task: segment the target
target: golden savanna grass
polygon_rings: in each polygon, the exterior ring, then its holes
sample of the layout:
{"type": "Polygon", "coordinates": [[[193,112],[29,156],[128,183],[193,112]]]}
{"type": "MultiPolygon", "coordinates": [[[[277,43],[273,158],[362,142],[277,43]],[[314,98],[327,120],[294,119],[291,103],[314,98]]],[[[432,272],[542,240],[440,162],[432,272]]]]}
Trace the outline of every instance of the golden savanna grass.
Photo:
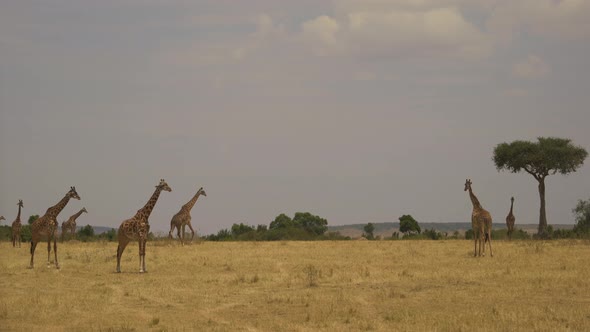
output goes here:
{"type": "Polygon", "coordinates": [[[489,330],[499,331],[530,330],[552,331],[569,330],[590,331],[590,243],[586,241],[563,240],[546,242],[534,241],[494,241],[494,257],[473,258],[471,241],[451,240],[447,241],[350,241],[328,242],[204,242],[182,247],[175,241],[147,242],[147,274],[138,274],[138,244],[129,245],[123,256],[121,275],[114,273],[116,264],[116,243],[80,243],[73,241],[57,246],[62,270],[46,267],[46,245],[37,246],[35,270],[26,269],[29,258],[28,245],[16,250],[7,243],[0,243],[0,330],[115,331],[231,331],[235,330],[260,331],[360,331],[421,330],[456,331],[489,330]]]}

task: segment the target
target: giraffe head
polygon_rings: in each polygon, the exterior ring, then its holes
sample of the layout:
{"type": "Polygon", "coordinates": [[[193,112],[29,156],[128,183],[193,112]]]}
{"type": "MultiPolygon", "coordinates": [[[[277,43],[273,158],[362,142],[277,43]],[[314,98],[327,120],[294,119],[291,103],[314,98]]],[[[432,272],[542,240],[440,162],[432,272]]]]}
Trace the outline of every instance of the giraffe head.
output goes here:
{"type": "Polygon", "coordinates": [[[23,208],[24,207],[23,202],[22,200],[18,200],[20,201],[16,204],[20,207],[23,208]]]}
{"type": "Polygon", "coordinates": [[[513,198],[515,197],[511,197],[511,202],[513,203],[515,199],[513,198]]]}
{"type": "Polygon", "coordinates": [[[70,198],[73,198],[79,200],[81,199],[76,190],[74,186],[72,186],[70,190],[66,195],[67,196],[70,198]]]}
{"type": "Polygon", "coordinates": [[[161,179],[159,184],[155,187],[157,188],[161,190],[162,190],[166,191],[171,192],[172,190],[165,181],[164,179],[161,179]]]}
{"type": "Polygon", "coordinates": [[[88,212],[84,206],[82,210],[81,211],[81,212],[85,213],[89,213],[88,212]]]}
{"type": "Polygon", "coordinates": [[[198,192],[201,193],[199,194],[206,197],[207,195],[204,189],[202,188],[204,187],[201,187],[198,192]]]}
{"type": "Polygon", "coordinates": [[[470,179],[466,179],[464,190],[465,191],[469,190],[470,188],[471,190],[471,185],[472,183],[470,179]]]}

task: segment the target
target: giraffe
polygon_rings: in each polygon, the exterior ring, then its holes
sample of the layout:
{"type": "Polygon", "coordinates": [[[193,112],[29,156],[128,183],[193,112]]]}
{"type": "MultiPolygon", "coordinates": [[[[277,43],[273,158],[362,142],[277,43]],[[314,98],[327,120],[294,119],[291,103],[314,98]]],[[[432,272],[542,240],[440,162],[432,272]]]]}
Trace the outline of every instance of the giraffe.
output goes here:
{"type": "Polygon", "coordinates": [[[62,222],[62,230],[61,237],[63,242],[64,234],[68,231],[70,231],[72,237],[75,237],[76,227],[76,219],[83,213],[88,213],[85,207],[83,207],[80,211],[73,215],[69,217],[70,218],[66,221],[62,222]]]}
{"type": "Polygon", "coordinates": [[[147,272],[145,262],[145,248],[150,227],[148,219],[157,201],[162,190],[171,192],[172,190],[165,181],[164,179],[161,179],[154,192],[144,207],[137,211],[135,216],[122,222],[118,230],[117,266],[116,272],[120,274],[120,262],[122,254],[125,248],[131,240],[138,240],[139,242],[140,273],[147,272]]]}
{"type": "Polygon", "coordinates": [[[514,197],[511,197],[511,205],[509,213],[506,218],[506,224],[508,229],[507,234],[510,241],[511,239],[511,237],[514,230],[515,220],[515,216],[513,215],[513,211],[514,197]]]}
{"type": "Polygon", "coordinates": [[[193,238],[195,233],[191,224],[191,217],[190,212],[193,207],[201,194],[203,196],[207,196],[202,186],[193,197],[190,201],[183,205],[178,213],[175,214],[171,220],[171,228],[169,232],[169,237],[172,238],[172,233],[176,227],[177,233],[182,245],[184,245],[185,225],[189,227],[192,233],[190,242],[192,243],[193,238]]]}
{"type": "Polygon", "coordinates": [[[13,247],[16,247],[17,240],[19,249],[21,246],[21,226],[22,226],[20,217],[21,215],[21,208],[24,207],[22,199],[17,204],[19,208],[18,213],[16,218],[13,222],[11,226],[12,230],[12,239],[13,247]]]}
{"type": "Polygon", "coordinates": [[[60,268],[58,263],[57,254],[57,249],[56,234],[58,226],[57,217],[72,197],[80,201],[80,197],[76,191],[75,187],[72,187],[61,200],[55,205],[47,209],[46,213],[31,224],[31,230],[32,236],[30,254],[31,252],[30,268],[34,268],[34,253],[37,245],[40,241],[42,237],[47,236],[48,242],[48,265],[50,265],[51,240],[53,237],[54,243],[55,265],[56,269],[60,268]]]}
{"type": "Polygon", "coordinates": [[[2,220],[6,220],[4,216],[0,216],[0,222],[2,220]]]}
{"type": "Polygon", "coordinates": [[[490,213],[483,208],[477,198],[474,194],[471,187],[472,183],[470,179],[467,179],[465,183],[464,191],[469,191],[469,195],[473,206],[472,217],[472,226],[474,233],[475,244],[474,257],[478,256],[478,250],[477,246],[479,241],[479,256],[485,256],[485,242],[489,242],[490,256],[493,257],[492,247],[491,242],[492,220],[490,213]],[[483,254],[482,251],[482,245],[483,247],[483,254]]]}

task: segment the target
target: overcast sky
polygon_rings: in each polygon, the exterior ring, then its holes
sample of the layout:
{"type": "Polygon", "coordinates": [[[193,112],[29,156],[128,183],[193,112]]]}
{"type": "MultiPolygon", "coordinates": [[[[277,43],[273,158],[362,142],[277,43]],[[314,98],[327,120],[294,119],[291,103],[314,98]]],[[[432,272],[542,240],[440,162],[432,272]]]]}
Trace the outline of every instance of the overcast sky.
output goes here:
{"type": "MultiPolygon", "coordinates": [[[[196,1],[164,0],[39,1],[9,0],[0,2],[0,212],[10,224],[16,215],[18,199],[24,200],[23,220],[32,214],[42,214],[75,185],[82,201],[71,201],[57,219],[61,222],[85,206],[89,213],[78,218],[78,224],[117,227],[145,204],[162,177],[174,191],[162,194],[149,220],[154,230],[167,232],[171,217],[203,186],[209,196],[200,198],[192,211],[193,223],[200,234],[209,234],[236,223],[267,224],[279,214],[307,211],[326,218],[330,225],[397,221],[402,214],[411,214],[420,222],[470,222],[472,205],[463,187],[466,178],[472,178],[474,192],[497,224],[505,224],[511,196],[515,196],[516,223],[538,223],[539,200],[536,181],[528,174],[498,173],[492,161],[493,148],[499,143],[545,136],[570,137],[575,144],[590,150],[590,0],[333,0],[206,0],[196,1]]],[[[579,199],[590,199],[590,160],[573,175],[551,175],[547,181],[548,223],[574,223],[571,210],[579,199]]]]}

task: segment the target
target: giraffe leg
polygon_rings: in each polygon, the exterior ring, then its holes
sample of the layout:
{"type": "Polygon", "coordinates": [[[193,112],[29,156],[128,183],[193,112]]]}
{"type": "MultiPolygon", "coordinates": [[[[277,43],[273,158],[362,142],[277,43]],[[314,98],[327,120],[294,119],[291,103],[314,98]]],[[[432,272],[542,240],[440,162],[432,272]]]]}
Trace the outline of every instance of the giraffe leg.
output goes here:
{"type": "Polygon", "coordinates": [[[191,236],[190,243],[192,243],[194,236],[195,233],[190,222],[190,220],[188,224],[187,224],[189,228],[190,229],[192,234],[191,236]]]}
{"type": "Polygon", "coordinates": [[[53,239],[54,249],[55,265],[56,269],[60,269],[59,262],[58,264],[57,249],[57,234],[54,234],[53,239]]]}
{"type": "Polygon", "coordinates": [[[477,238],[477,234],[474,233],[474,257],[477,257],[477,242],[478,244],[477,238]]]}
{"type": "Polygon", "coordinates": [[[147,239],[144,239],[143,242],[143,251],[142,260],[143,266],[142,264],[143,270],[143,272],[147,272],[145,257],[145,253],[146,249],[147,239]]]}
{"type": "Polygon", "coordinates": [[[173,237],[172,233],[174,230],[175,229],[175,225],[172,223],[171,222],[171,227],[169,233],[169,238],[172,239],[173,239],[173,237]]]}
{"type": "Polygon", "coordinates": [[[148,272],[146,271],[145,270],[145,245],[146,240],[140,237],[139,242],[139,260],[140,258],[139,265],[139,272],[141,273],[148,272]]]}
{"type": "Polygon", "coordinates": [[[488,242],[490,253],[490,257],[493,257],[493,254],[491,242],[491,231],[492,230],[488,231],[487,236],[488,242]]]}
{"type": "Polygon", "coordinates": [[[180,239],[180,245],[183,246],[184,244],[184,240],[182,236],[181,230],[182,226],[179,225],[176,229],[176,233],[178,234],[178,238],[180,239]]]}
{"type": "Polygon", "coordinates": [[[482,236],[483,246],[483,251],[482,256],[485,257],[485,248],[487,247],[485,247],[487,240],[487,232],[486,234],[484,230],[484,232],[481,236],[482,236]]]}
{"type": "Polygon", "coordinates": [[[39,241],[33,240],[31,242],[31,247],[30,251],[31,255],[30,265],[29,267],[31,270],[34,266],[34,256],[35,250],[38,242],[39,241]]]}
{"type": "Polygon", "coordinates": [[[127,239],[119,239],[119,244],[117,250],[117,265],[116,272],[119,273],[121,272],[120,266],[120,262],[122,254],[129,242],[129,240],[127,239]]]}
{"type": "Polygon", "coordinates": [[[48,256],[47,263],[48,267],[49,267],[51,263],[50,260],[51,244],[51,237],[48,233],[48,242],[47,246],[48,252],[48,256]]]}

